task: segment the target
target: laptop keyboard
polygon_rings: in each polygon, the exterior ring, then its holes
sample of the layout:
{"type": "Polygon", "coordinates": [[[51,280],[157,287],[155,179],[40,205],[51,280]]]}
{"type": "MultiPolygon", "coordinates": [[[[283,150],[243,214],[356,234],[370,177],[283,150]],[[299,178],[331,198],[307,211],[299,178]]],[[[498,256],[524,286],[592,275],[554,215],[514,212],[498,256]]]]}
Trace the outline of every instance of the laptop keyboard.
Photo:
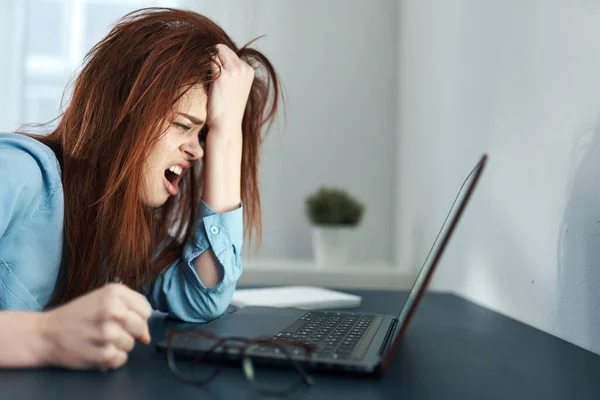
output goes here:
{"type": "Polygon", "coordinates": [[[294,322],[276,334],[273,338],[283,338],[302,342],[317,345],[317,349],[314,354],[317,358],[327,358],[338,360],[349,358],[371,325],[375,317],[373,316],[334,312],[310,311],[294,322]]]}

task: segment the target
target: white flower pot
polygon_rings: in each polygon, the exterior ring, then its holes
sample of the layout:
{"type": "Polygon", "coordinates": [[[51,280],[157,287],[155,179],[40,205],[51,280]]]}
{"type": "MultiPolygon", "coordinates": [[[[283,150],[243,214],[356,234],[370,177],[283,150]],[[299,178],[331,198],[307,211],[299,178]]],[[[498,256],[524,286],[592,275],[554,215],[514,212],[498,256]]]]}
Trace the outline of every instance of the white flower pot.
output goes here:
{"type": "Polygon", "coordinates": [[[350,254],[353,244],[352,242],[356,228],[351,226],[322,226],[312,225],[312,237],[314,260],[318,267],[331,267],[344,266],[348,264],[350,260],[350,254]]]}

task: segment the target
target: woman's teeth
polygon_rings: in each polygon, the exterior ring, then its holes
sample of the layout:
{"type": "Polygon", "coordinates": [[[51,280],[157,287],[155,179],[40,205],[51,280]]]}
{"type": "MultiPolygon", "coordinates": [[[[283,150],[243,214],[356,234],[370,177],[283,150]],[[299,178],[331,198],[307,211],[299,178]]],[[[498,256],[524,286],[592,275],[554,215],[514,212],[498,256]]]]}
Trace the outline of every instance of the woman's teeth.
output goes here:
{"type": "Polygon", "coordinates": [[[177,175],[181,175],[182,171],[183,171],[182,167],[176,165],[169,167],[169,171],[170,171],[177,175]]]}

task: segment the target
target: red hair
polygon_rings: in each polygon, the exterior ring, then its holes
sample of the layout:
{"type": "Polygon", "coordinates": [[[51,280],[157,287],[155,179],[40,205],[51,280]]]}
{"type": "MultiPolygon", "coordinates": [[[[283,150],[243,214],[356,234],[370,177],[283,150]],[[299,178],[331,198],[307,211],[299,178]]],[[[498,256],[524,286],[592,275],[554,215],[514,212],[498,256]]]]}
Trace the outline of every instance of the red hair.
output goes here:
{"type": "Polygon", "coordinates": [[[171,197],[162,207],[152,210],[139,201],[143,179],[141,167],[166,126],[170,121],[175,103],[193,85],[202,83],[208,92],[212,80],[211,63],[219,43],[227,45],[242,59],[254,67],[256,72],[242,122],[243,145],[241,194],[244,207],[245,236],[261,235],[261,210],[257,175],[262,128],[274,119],[280,94],[278,78],[272,65],[263,54],[247,45],[239,49],[224,31],[210,19],[192,11],[163,8],[145,8],[128,14],[85,56],[82,69],[74,82],[70,103],[61,115],[56,129],[46,136],[29,134],[53,149],[61,162],[65,205],[63,263],[59,280],[48,306],[59,305],[91,290],[118,276],[128,286],[140,290],[180,256],[185,242],[192,234],[202,191],[203,173],[197,164],[181,181],[179,198],[171,197]]]}

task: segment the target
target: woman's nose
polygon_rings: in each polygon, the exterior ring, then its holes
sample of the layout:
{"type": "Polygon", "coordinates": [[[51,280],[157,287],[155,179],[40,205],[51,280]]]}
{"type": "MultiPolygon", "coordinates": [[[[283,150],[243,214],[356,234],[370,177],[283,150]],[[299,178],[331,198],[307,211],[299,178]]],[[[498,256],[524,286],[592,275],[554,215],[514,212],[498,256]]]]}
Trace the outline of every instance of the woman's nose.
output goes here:
{"type": "Polygon", "coordinates": [[[197,160],[203,158],[204,151],[197,136],[193,136],[195,137],[186,142],[182,145],[181,150],[186,153],[191,160],[197,160]]]}

